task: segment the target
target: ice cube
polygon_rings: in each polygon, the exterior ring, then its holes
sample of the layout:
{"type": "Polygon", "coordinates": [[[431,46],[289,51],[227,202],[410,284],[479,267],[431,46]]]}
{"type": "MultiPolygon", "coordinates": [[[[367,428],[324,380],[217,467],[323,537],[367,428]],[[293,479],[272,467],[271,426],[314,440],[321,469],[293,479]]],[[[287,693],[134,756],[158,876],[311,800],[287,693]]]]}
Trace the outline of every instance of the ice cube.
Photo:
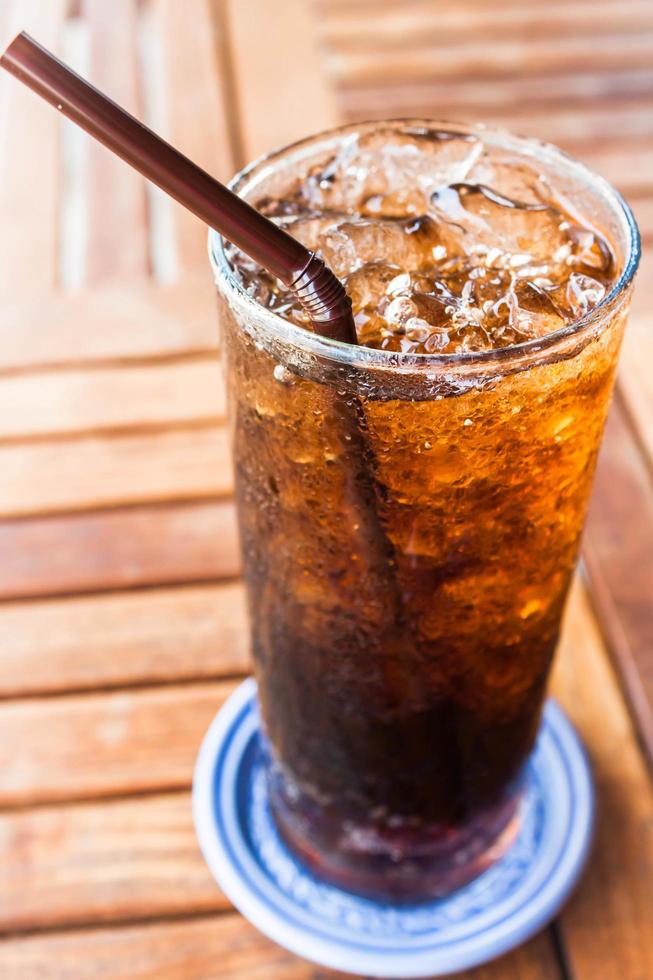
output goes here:
{"type": "Polygon", "coordinates": [[[367,263],[376,262],[391,263],[398,267],[398,271],[413,271],[430,269],[434,266],[433,249],[443,242],[442,230],[433,219],[424,214],[411,219],[398,220],[378,219],[362,219],[345,221],[324,227],[319,242],[319,250],[324,259],[337,275],[344,277],[367,263]]]}
{"type": "Polygon", "coordinates": [[[567,232],[571,243],[571,253],[568,259],[568,264],[581,272],[591,275],[599,274],[606,277],[614,274],[615,259],[611,249],[607,241],[597,230],[570,225],[567,232]]]}
{"type": "Polygon", "coordinates": [[[484,153],[476,164],[463,179],[470,183],[488,187],[500,195],[527,204],[552,203],[550,183],[535,168],[525,161],[517,157],[499,152],[490,154],[484,153]]]}
{"type": "Polygon", "coordinates": [[[569,316],[574,318],[582,316],[601,302],[607,292],[605,286],[594,278],[578,273],[571,273],[568,280],[556,288],[551,294],[560,309],[569,316]]]}
{"type": "Polygon", "coordinates": [[[347,276],[345,280],[346,288],[355,310],[362,310],[366,308],[377,309],[383,297],[393,292],[393,285],[399,277],[403,277],[400,266],[379,261],[364,264],[347,276]]]}
{"type": "Polygon", "coordinates": [[[434,188],[447,182],[464,180],[483,153],[483,144],[476,137],[451,131],[414,127],[400,133],[384,127],[359,137],[355,134],[344,142],[340,152],[325,164],[316,168],[304,183],[304,197],[311,207],[359,210],[366,214],[384,216],[404,215],[423,211],[434,188]]]}
{"type": "Polygon", "coordinates": [[[454,227],[459,232],[460,242],[467,254],[477,256],[481,263],[498,267],[508,267],[514,255],[519,255],[519,262],[524,264],[527,259],[544,260],[551,259],[555,252],[569,243],[569,234],[564,215],[549,205],[520,202],[505,196],[484,185],[456,183],[432,194],[432,206],[437,217],[454,227]]]}

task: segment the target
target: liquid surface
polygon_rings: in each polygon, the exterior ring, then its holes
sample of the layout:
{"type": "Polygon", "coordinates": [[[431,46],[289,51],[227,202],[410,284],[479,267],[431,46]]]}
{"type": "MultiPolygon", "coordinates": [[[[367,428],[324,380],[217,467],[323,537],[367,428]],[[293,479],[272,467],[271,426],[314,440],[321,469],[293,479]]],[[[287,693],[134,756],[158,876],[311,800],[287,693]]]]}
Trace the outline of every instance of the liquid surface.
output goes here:
{"type": "MultiPolygon", "coordinates": [[[[402,133],[381,130],[347,139],[336,156],[313,169],[280,199],[264,198],[256,206],[323,259],[343,281],[352,300],[360,345],[405,353],[446,353],[486,351],[542,337],[581,317],[603,300],[619,272],[608,238],[580,214],[547,179],[520,158],[489,149],[473,135],[416,128],[402,133]]],[[[228,255],[252,297],[297,325],[310,329],[308,317],[285,288],[235,248],[228,255]]]]}

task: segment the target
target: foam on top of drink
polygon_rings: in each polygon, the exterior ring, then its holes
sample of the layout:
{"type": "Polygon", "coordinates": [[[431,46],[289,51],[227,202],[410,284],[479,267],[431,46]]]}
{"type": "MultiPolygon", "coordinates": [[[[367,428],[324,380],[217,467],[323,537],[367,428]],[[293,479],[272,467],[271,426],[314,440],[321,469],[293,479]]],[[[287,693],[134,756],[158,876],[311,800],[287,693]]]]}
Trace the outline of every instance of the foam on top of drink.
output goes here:
{"type": "MultiPolygon", "coordinates": [[[[359,342],[368,347],[408,353],[450,353],[492,350],[542,337],[583,316],[605,297],[618,273],[614,251],[606,235],[582,215],[530,162],[508,151],[489,148],[475,135],[414,127],[400,132],[383,128],[346,138],[336,156],[314,167],[281,198],[259,199],[257,207],[321,257],[345,283],[352,301],[359,342]]],[[[258,302],[300,326],[311,329],[306,314],[282,285],[232,246],[228,256],[248,290],[258,302]]]]}

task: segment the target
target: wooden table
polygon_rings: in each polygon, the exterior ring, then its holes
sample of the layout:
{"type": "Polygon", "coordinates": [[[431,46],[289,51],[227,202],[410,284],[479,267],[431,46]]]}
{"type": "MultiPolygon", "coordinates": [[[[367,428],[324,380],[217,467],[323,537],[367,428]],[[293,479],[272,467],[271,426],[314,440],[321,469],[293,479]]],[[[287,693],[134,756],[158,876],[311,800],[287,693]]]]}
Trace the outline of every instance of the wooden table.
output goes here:
{"type": "MultiPolygon", "coordinates": [[[[209,876],[195,843],[188,800],[197,745],[215,711],[249,668],[215,321],[204,229],[7,77],[0,80],[0,201],[2,257],[0,264],[0,688],[0,975],[6,980],[105,978],[292,980],[332,976],[277,949],[235,913],[209,876]]],[[[646,242],[653,236],[653,6],[649,0],[551,0],[537,4],[510,0],[403,0],[186,0],[4,0],[0,13],[3,36],[24,26],[220,177],[267,147],[343,119],[399,114],[484,119],[559,142],[616,182],[633,202],[646,242]]],[[[597,842],[582,884],[555,924],[521,949],[467,976],[487,980],[649,980],[653,975],[653,621],[653,340],[646,315],[653,303],[645,259],[586,537],[585,568],[573,589],[553,687],[588,744],[600,793],[597,842]]]]}

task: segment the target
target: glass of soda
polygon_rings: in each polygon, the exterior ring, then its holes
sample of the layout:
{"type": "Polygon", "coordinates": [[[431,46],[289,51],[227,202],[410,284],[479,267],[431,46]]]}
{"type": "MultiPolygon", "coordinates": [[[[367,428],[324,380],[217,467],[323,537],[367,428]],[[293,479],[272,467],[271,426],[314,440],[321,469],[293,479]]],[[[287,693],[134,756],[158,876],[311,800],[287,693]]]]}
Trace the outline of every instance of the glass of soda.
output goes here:
{"type": "Polygon", "coordinates": [[[236,493],[272,810],[281,835],[293,852],[324,880],[377,899],[411,902],[445,895],[478,875],[506,851],[518,828],[524,770],[538,730],[549,671],[578,547],[639,254],[638,233],[629,208],[605,181],[553,147],[481,127],[403,120],[351,125],[281,149],[247,167],[231,182],[236,191],[321,255],[346,285],[353,302],[359,347],[319,337],[285,288],[212,233],[209,248],[218,289],[234,456],[236,493]]]}

